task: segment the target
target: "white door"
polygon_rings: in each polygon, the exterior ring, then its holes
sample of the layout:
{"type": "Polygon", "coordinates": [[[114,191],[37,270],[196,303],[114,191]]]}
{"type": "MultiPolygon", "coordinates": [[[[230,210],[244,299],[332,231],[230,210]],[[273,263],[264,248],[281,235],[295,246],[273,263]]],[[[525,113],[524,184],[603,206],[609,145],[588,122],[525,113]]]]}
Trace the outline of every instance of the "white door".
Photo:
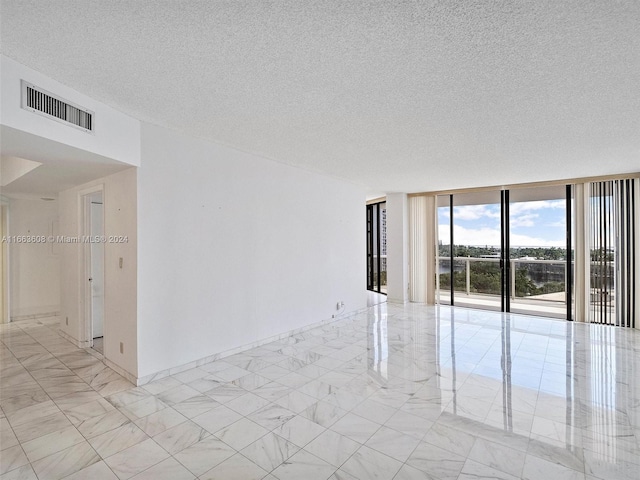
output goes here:
{"type": "MultiPolygon", "coordinates": [[[[104,243],[95,241],[90,244],[91,268],[91,313],[93,338],[103,337],[104,305],[104,243]]],[[[104,235],[103,208],[101,201],[92,199],[90,207],[90,225],[91,235],[93,239],[104,235]]]]}

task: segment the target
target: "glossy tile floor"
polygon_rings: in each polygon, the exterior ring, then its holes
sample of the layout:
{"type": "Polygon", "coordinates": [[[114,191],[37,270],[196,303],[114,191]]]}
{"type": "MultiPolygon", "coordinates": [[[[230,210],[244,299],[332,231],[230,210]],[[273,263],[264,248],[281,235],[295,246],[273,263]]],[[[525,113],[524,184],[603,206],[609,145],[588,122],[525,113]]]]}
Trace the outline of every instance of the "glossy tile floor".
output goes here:
{"type": "Polygon", "coordinates": [[[640,331],[571,323],[556,320],[445,307],[379,305],[369,308],[368,312],[136,388],[107,368],[88,350],[79,350],[56,334],[56,318],[0,326],[1,359],[0,479],[194,479],[364,479],[490,479],[640,479],[640,331]]]}

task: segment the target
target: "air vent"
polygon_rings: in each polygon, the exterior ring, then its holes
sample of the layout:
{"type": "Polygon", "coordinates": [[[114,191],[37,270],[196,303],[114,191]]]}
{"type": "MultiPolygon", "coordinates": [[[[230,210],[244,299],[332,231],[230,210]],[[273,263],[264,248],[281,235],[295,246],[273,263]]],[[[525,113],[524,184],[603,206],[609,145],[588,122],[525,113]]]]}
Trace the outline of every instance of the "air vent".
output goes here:
{"type": "Polygon", "coordinates": [[[77,106],[46,91],[24,81],[22,81],[22,108],[34,112],[38,113],[53,119],[75,127],[87,132],[93,132],[94,128],[94,113],[82,107],[77,106]]]}

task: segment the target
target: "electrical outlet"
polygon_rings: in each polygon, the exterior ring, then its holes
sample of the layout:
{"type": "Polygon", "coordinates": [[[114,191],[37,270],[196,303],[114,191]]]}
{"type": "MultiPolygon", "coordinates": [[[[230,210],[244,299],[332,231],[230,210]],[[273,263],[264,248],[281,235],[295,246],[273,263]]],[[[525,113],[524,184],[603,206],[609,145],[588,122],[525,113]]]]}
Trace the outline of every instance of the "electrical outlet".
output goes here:
{"type": "Polygon", "coordinates": [[[124,349],[123,342],[120,342],[120,353],[122,354],[124,353],[124,349]]]}

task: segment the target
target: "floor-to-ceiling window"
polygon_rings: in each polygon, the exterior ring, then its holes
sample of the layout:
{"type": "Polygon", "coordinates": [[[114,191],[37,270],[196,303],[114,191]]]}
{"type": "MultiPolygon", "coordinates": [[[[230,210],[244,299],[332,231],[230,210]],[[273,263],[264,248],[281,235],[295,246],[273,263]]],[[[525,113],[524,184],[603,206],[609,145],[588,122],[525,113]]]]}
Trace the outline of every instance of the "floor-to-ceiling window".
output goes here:
{"type": "Polygon", "coordinates": [[[572,268],[571,262],[567,263],[567,258],[571,258],[571,230],[567,228],[567,214],[570,210],[571,190],[564,186],[485,191],[438,196],[439,257],[438,261],[439,303],[509,312],[528,313],[570,319],[571,289],[566,279],[572,268]]]}
{"type": "Polygon", "coordinates": [[[386,235],[386,202],[378,202],[366,206],[367,232],[367,289],[378,293],[387,294],[387,258],[386,235]]]}

